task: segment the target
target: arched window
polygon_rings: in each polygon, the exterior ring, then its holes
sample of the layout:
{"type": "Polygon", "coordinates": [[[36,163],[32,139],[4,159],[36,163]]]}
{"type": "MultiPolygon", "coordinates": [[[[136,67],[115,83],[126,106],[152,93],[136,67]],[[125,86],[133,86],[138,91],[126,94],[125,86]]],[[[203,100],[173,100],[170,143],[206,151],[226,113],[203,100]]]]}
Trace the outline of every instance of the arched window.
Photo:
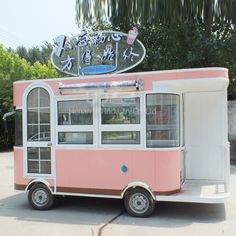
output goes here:
{"type": "Polygon", "coordinates": [[[27,139],[29,142],[46,141],[50,141],[50,98],[49,94],[45,89],[41,88],[35,88],[28,94],[27,101],[27,139]]]}

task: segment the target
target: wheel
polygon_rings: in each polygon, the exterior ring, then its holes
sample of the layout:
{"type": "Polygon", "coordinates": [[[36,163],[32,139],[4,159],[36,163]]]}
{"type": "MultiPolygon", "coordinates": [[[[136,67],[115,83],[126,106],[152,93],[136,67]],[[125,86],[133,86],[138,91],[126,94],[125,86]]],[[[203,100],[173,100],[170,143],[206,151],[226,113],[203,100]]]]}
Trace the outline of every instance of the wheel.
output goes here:
{"type": "Polygon", "coordinates": [[[54,198],[49,189],[43,184],[36,184],[29,190],[28,195],[28,200],[30,204],[34,209],[39,210],[45,210],[49,209],[53,205],[54,199],[54,198]]]}
{"type": "Polygon", "coordinates": [[[136,188],[127,192],[127,193],[124,200],[126,210],[131,216],[140,217],[146,217],[152,214],[155,208],[155,202],[149,192],[144,189],[140,188],[136,188]]]}

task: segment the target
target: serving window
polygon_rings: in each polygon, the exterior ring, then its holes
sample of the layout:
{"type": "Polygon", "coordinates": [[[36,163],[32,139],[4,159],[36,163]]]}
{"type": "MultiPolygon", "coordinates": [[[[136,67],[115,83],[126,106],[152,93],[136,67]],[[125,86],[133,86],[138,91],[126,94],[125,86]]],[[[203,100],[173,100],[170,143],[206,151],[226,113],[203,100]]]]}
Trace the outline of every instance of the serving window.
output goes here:
{"type": "Polygon", "coordinates": [[[95,131],[94,118],[94,99],[80,99],[82,100],[76,99],[78,100],[68,100],[58,101],[57,106],[57,125],[58,123],[57,130],[58,128],[57,136],[58,144],[60,145],[64,144],[79,145],[94,145],[94,135],[95,131]]]}
{"type": "Polygon", "coordinates": [[[85,99],[80,99],[62,100],[57,102],[57,143],[60,145],[72,145],[80,147],[86,146],[97,147],[115,147],[120,148],[127,147],[168,148],[180,146],[180,96],[176,94],[162,94],[158,93],[142,94],[136,93],[132,95],[128,94],[115,94],[113,98],[112,94],[107,95],[103,94],[93,98],[85,99]]]}
{"type": "Polygon", "coordinates": [[[108,124],[112,125],[119,124],[140,124],[140,100],[139,96],[134,98],[116,98],[102,99],[101,102],[101,108],[102,124],[108,124]]]}
{"type": "Polygon", "coordinates": [[[90,100],[83,100],[63,101],[59,101],[58,104],[58,125],[92,125],[93,123],[93,100],[89,99],[90,100]]]}
{"type": "Polygon", "coordinates": [[[100,140],[101,145],[125,146],[130,145],[140,145],[141,143],[141,97],[135,96],[136,97],[124,96],[117,97],[101,98],[101,115],[100,113],[101,120],[99,130],[100,136],[101,142],[100,140]]]}

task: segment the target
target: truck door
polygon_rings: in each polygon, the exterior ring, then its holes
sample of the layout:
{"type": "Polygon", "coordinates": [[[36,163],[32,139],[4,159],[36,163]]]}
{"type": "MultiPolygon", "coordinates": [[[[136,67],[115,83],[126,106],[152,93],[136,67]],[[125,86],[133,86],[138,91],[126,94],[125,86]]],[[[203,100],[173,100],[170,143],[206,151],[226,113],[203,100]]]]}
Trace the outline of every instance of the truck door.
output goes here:
{"type": "Polygon", "coordinates": [[[25,103],[24,116],[24,151],[25,163],[24,167],[26,176],[33,177],[40,176],[51,176],[53,171],[52,164],[52,127],[51,123],[52,117],[52,106],[50,97],[49,93],[45,88],[41,87],[34,87],[27,95],[25,103]]]}

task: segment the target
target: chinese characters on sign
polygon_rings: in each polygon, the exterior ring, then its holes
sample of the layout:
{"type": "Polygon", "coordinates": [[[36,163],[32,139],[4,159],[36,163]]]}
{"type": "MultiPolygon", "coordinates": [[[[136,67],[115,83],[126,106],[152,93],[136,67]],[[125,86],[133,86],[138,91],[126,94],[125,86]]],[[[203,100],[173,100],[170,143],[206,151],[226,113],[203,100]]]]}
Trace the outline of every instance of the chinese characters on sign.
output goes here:
{"type": "Polygon", "coordinates": [[[71,70],[72,66],[73,66],[73,62],[71,62],[75,59],[72,57],[71,57],[68,55],[66,60],[61,61],[61,63],[65,63],[64,68],[63,66],[62,71],[64,71],[66,69],[71,70]]]}
{"type": "Polygon", "coordinates": [[[58,36],[55,40],[55,48],[51,55],[51,59],[54,66],[59,70],[70,75],[78,76],[79,75],[89,74],[116,73],[128,70],[140,63],[144,59],[145,53],[145,49],[142,43],[136,39],[138,33],[136,27],[132,30],[130,30],[128,35],[120,32],[109,31],[88,33],[84,31],[80,32],[77,36],[69,38],[64,35],[58,36]]]}
{"type": "Polygon", "coordinates": [[[115,55],[113,49],[111,45],[107,45],[105,49],[104,50],[103,55],[101,59],[101,62],[103,62],[107,60],[111,60],[109,61],[113,60],[113,59],[115,55]]]}
{"type": "Polygon", "coordinates": [[[132,62],[134,57],[139,57],[139,54],[135,53],[133,53],[133,48],[131,47],[129,48],[128,48],[124,51],[123,56],[124,60],[127,61],[125,60],[130,59],[132,62]]]}

